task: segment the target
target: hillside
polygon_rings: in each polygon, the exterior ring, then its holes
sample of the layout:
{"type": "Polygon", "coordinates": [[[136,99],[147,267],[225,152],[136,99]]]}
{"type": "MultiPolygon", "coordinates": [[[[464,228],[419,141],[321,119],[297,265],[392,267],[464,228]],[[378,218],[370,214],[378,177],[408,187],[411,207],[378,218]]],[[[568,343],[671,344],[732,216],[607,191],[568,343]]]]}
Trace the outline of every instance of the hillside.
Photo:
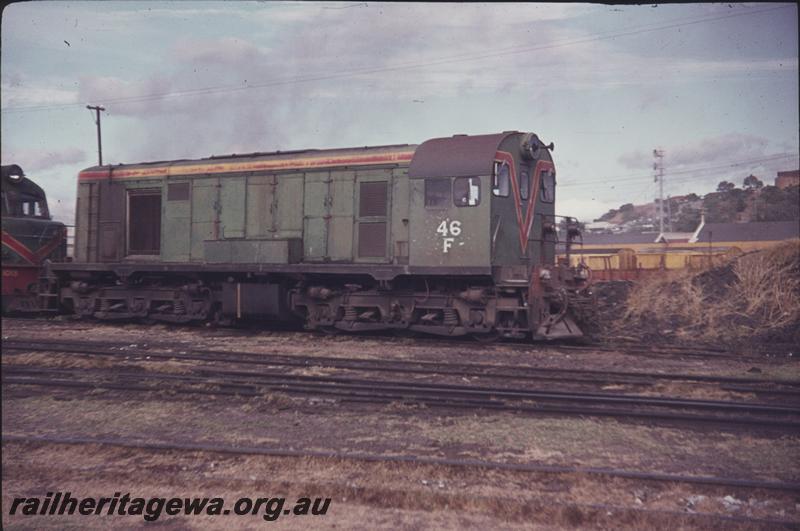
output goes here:
{"type": "MultiPolygon", "coordinates": [[[[695,230],[700,220],[701,213],[705,212],[706,222],[713,223],[771,221],[800,221],[800,188],[793,186],[782,189],[772,185],[764,186],[756,177],[748,176],[744,181],[744,185],[742,189],[726,181],[719,183],[717,190],[701,197],[693,193],[683,196],[672,197],[664,205],[665,223],[669,230],[679,232],[689,232],[695,230]]],[[[619,208],[610,210],[594,222],[606,222],[616,227],[616,231],[636,231],[658,227],[658,200],[654,202],[641,205],[623,204],[619,208]]]]}

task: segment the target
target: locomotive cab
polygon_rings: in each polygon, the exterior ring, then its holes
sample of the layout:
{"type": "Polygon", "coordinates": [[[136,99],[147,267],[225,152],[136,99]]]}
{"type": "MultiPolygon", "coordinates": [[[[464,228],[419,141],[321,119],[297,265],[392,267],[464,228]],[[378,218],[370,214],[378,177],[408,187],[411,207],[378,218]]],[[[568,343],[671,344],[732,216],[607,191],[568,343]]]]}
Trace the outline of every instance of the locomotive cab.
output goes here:
{"type": "Polygon", "coordinates": [[[29,311],[38,311],[40,307],[38,299],[38,291],[40,268],[45,260],[60,261],[66,257],[66,230],[62,223],[52,221],[47,204],[46,196],[42,188],[26,177],[19,165],[2,166],[2,312],[29,311]]]}
{"type": "Polygon", "coordinates": [[[21,168],[17,165],[2,166],[2,218],[19,218],[51,220],[44,191],[37,185],[25,177],[21,168]]]}
{"type": "Polygon", "coordinates": [[[472,295],[491,289],[497,293],[494,307],[487,305],[485,318],[493,321],[497,330],[506,337],[521,337],[529,333],[538,338],[572,337],[583,335],[566,311],[571,293],[574,300],[581,279],[555,265],[555,248],[558,239],[555,218],[555,169],[550,152],[554,146],[547,146],[533,133],[505,132],[500,134],[475,136],[457,135],[453,137],[429,140],[418,147],[408,169],[411,186],[411,265],[436,267],[441,274],[466,275],[472,267],[489,269],[491,280],[476,278],[469,291],[472,295]]]}

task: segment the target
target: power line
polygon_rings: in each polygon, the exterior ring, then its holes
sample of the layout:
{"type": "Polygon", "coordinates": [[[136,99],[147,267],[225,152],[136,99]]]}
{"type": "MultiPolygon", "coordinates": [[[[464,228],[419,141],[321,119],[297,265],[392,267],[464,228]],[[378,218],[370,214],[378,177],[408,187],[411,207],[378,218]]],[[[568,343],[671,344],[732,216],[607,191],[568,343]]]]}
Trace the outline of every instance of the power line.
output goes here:
{"type": "MultiPolygon", "coordinates": [[[[782,153],[751,159],[721,164],[721,165],[708,166],[696,168],[687,168],[670,172],[669,175],[681,173],[689,173],[697,171],[702,171],[710,169],[723,169],[733,165],[740,165],[752,163],[765,162],[788,157],[796,157],[796,154],[782,153]]],[[[597,180],[589,181],[584,181],[580,183],[568,183],[560,184],[560,186],[573,186],[591,183],[597,183],[616,182],[640,180],[652,176],[638,173],[634,173],[622,174],[607,176],[597,180]]],[[[684,166],[681,163],[677,166],[684,166]]]]}
{"type": "MultiPolygon", "coordinates": [[[[798,154],[781,154],[760,158],[740,161],[712,166],[694,168],[690,168],[665,172],[664,175],[671,176],[685,174],[691,174],[732,168],[745,165],[769,162],[775,162],[787,158],[797,158],[798,154]]],[[[568,187],[621,182],[640,181],[653,176],[651,175],[640,174],[636,176],[621,176],[622,178],[611,177],[598,180],[575,182],[559,183],[559,188],[568,187]]],[[[672,182],[684,182],[680,179],[677,179],[672,182]]]]}
{"type": "MultiPolygon", "coordinates": [[[[219,86],[119,98],[106,99],[107,103],[115,104],[136,103],[176,97],[206,95],[264,88],[288,84],[295,84],[389,72],[406,70],[481,60],[504,56],[565,47],[664,30],[748,15],[757,15],[791,7],[791,4],[771,8],[696,19],[674,19],[684,21],[649,27],[641,27],[637,29],[574,40],[534,46],[520,46],[500,49],[482,54],[458,55],[447,58],[426,62],[398,64],[384,67],[364,68],[328,74],[289,78],[262,83],[232,86],[219,86]]],[[[13,107],[4,109],[2,113],[64,109],[82,105],[81,103],[13,107]]]]}

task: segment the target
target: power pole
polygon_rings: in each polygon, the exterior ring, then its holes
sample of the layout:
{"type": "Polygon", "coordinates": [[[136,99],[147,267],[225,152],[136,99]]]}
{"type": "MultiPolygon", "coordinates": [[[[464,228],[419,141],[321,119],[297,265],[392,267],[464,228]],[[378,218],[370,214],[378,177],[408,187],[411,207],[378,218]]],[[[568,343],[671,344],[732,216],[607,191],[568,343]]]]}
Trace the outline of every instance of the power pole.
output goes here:
{"type": "Polygon", "coordinates": [[[101,129],[100,111],[105,111],[105,108],[101,106],[93,106],[87,105],[87,109],[96,111],[96,117],[97,135],[99,166],[103,166],[102,157],[101,129]]]}
{"type": "Polygon", "coordinates": [[[664,216],[663,193],[663,164],[664,150],[654,149],[653,152],[653,156],[657,159],[653,166],[654,170],[658,171],[658,175],[655,175],[654,180],[659,183],[659,223],[660,233],[663,234],[664,230],[664,216]]]}
{"type": "Polygon", "coordinates": [[[673,232],[672,212],[671,209],[671,196],[668,196],[667,201],[667,219],[669,232],[673,232]]]}

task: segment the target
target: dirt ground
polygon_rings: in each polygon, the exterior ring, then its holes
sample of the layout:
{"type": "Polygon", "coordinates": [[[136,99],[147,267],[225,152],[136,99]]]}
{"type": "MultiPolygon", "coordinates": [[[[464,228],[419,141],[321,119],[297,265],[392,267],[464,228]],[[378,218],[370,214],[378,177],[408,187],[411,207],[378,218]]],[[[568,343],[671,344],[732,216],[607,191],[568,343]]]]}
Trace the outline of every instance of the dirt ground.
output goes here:
{"type": "MultiPolygon", "coordinates": [[[[524,528],[580,528],[709,527],[772,528],[776,521],[800,523],[800,496],[786,492],[618,479],[599,476],[552,474],[407,463],[376,463],[363,460],[230,455],[211,452],[148,450],[110,446],[3,442],[3,508],[15,498],[69,490],[82,496],[110,496],[120,491],[142,496],[221,496],[230,501],[242,496],[329,497],[333,500],[326,516],[285,516],[272,523],[254,516],[162,517],[156,524],[189,529],[229,527],[247,529],[268,525],[283,528],[524,528]]],[[[168,391],[145,395],[122,391],[45,390],[35,387],[3,386],[3,436],[47,436],[124,439],[156,443],[201,443],[350,454],[470,459],[496,462],[589,467],[777,481],[800,482],[800,438],[797,434],[634,423],[606,419],[431,409],[404,404],[350,406],[327,400],[276,395],[258,398],[177,396],[168,391]]],[[[753,361],[638,357],[608,351],[561,353],[556,347],[463,344],[384,337],[323,336],[291,331],[248,332],[155,326],[43,323],[4,320],[3,338],[29,337],[127,342],[132,351],[152,341],[182,343],[189,347],[303,355],[476,362],[583,369],[696,373],[800,380],[795,359],[759,363],[755,373],[753,361]]],[[[141,527],[143,521],[132,516],[59,517],[10,515],[3,510],[4,529],[141,527]]],[[[21,362],[23,355],[3,353],[3,364],[21,362]]],[[[154,362],[180,370],[182,362],[154,362]]]]}
{"type": "MultiPolygon", "coordinates": [[[[374,529],[378,528],[441,529],[499,529],[587,527],[639,529],[671,524],[708,528],[723,522],[728,528],[767,528],[770,524],[740,524],[737,513],[755,517],[784,516],[793,511],[793,497],[757,491],[745,494],[729,489],[635,482],[617,479],[523,473],[424,465],[372,463],[349,460],[236,456],[206,452],[154,452],[108,447],[8,444],[4,445],[3,469],[9,478],[4,483],[4,507],[13,496],[40,495],[46,489],[56,488],[78,495],[110,496],[120,491],[136,496],[158,497],[189,496],[223,497],[228,504],[240,497],[283,497],[290,501],[302,497],[332,498],[329,510],[324,516],[284,516],[268,525],[284,529],[305,528],[374,529]]],[[[4,529],[81,528],[138,527],[142,522],[134,516],[48,517],[9,518],[4,514],[4,529]]],[[[250,529],[261,528],[268,524],[258,514],[238,516],[165,516],[158,523],[168,527],[184,529],[223,528],[250,529]]]]}

